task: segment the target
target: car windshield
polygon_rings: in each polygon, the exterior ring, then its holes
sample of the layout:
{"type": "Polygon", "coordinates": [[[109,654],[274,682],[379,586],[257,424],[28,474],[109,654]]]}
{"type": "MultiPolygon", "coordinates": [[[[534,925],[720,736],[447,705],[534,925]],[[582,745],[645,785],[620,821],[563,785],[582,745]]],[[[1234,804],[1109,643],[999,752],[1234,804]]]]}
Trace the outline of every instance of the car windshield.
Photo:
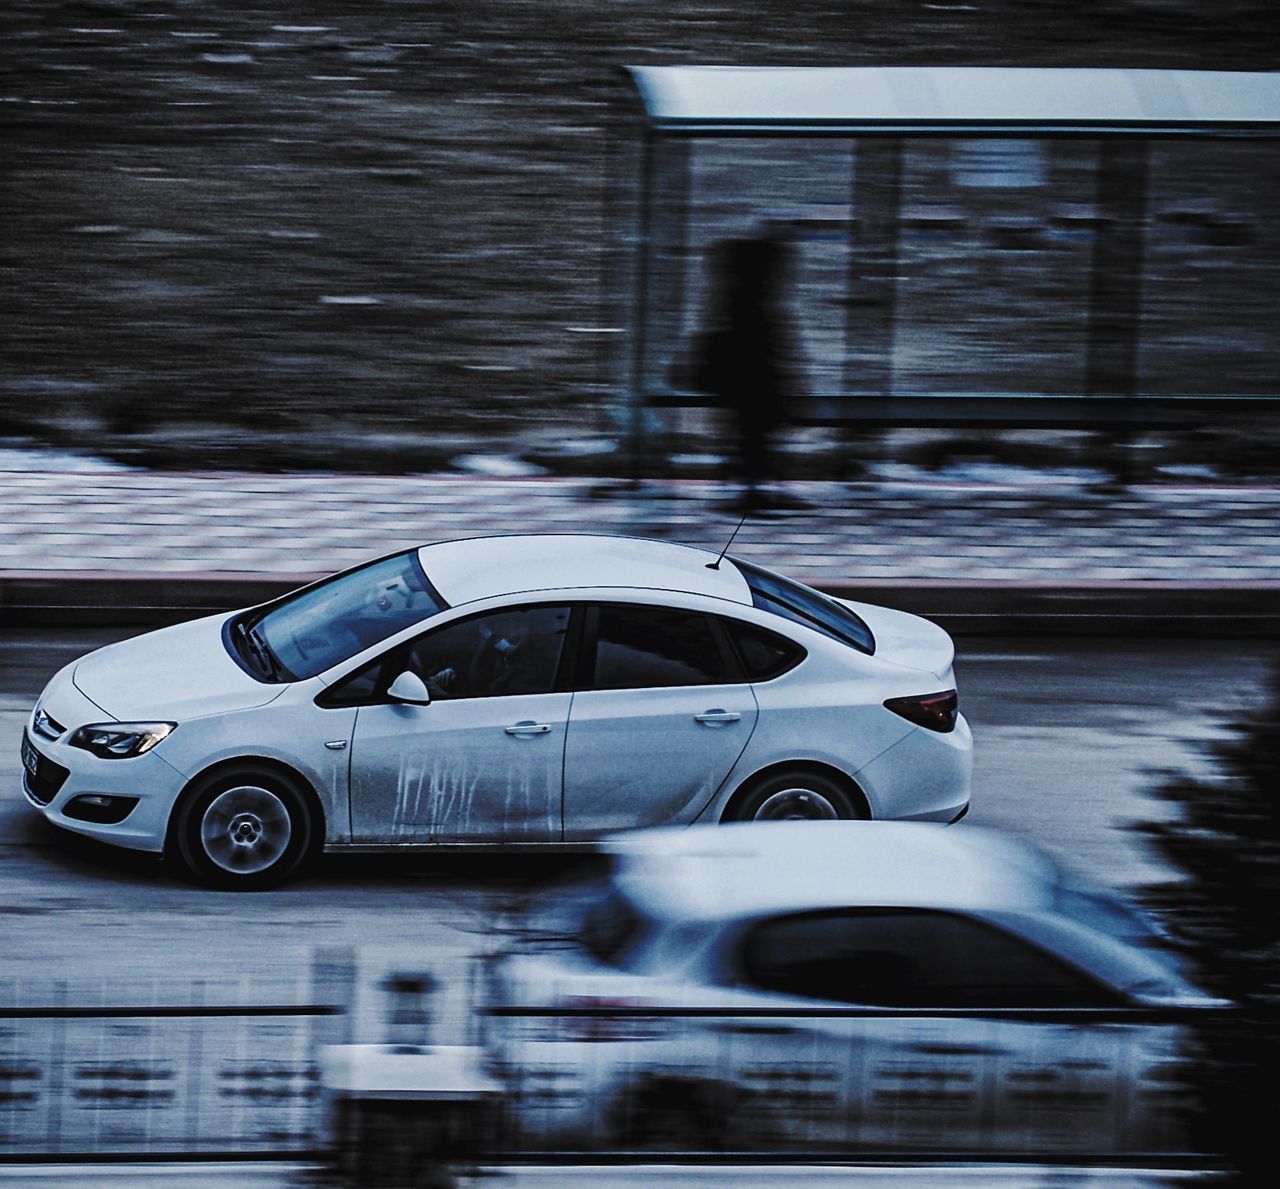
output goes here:
{"type": "Polygon", "coordinates": [[[849,608],[816,590],[786,577],[737,558],[731,558],[750,588],[754,607],[804,625],[867,654],[873,654],[875,650],[874,638],[867,624],[849,608]]]}
{"type": "Polygon", "coordinates": [[[294,681],[312,677],[448,608],[422,569],[416,550],[373,562],[308,587],[262,610],[247,612],[230,623],[229,643],[245,666],[262,680],[276,682],[294,681]]]}

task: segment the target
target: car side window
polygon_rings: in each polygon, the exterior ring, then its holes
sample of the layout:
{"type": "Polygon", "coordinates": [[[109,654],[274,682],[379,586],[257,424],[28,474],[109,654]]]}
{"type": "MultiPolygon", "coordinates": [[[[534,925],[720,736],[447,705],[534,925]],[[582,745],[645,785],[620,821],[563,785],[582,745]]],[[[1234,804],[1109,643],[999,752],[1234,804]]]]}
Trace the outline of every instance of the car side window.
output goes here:
{"type": "Polygon", "coordinates": [[[717,684],[742,680],[710,616],[676,609],[604,603],[596,608],[594,666],[585,676],[585,688],[599,690],[678,687],[717,684]]]}
{"type": "Polygon", "coordinates": [[[773,632],[737,620],[722,619],[749,679],[754,682],[768,681],[794,669],[807,654],[802,646],[773,632]]]}
{"type": "Polygon", "coordinates": [[[388,658],[384,656],[365,665],[317,696],[316,704],[322,708],[346,708],[370,704],[384,694],[387,678],[383,675],[388,658]]]}
{"type": "Polygon", "coordinates": [[[489,612],[458,621],[418,638],[407,647],[400,647],[367,664],[317,697],[316,704],[326,709],[374,704],[385,699],[387,687],[401,671],[409,670],[424,678],[433,700],[441,700],[552,692],[557,688],[558,671],[570,621],[570,608],[562,606],[538,606],[489,612]]]}
{"type": "Polygon", "coordinates": [[[533,606],[488,612],[452,623],[418,638],[407,649],[404,668],[416,673],[425,681],[433,699],[450,700],[554,692],[570,619],[570,609],[565,606],[533,606]]]}
{"type": "Polygon", "coordinates": [[[912,910],[848,910],[781,917],[756,925],[746,937],[742,954],[742,975],[750,985],[769,991],[843,1003],[894,1008],[964,1008],[1049,1007],[1066,1008],[1115,1006],[1119,997],[1057,957],[988,923],[953,913],[912,910]]]}

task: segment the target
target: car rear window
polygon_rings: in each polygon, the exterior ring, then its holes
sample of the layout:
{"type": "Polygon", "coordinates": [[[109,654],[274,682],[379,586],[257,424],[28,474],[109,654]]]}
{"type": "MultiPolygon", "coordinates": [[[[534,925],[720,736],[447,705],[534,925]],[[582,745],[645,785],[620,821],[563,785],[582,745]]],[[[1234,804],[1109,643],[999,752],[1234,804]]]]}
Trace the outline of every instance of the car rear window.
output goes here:
{"type": "Polygon", "coordinates": [[[743,575],[751,591],[754,606],[810,628],[869,655],[874,654],[875,644],[874,636],[865,622],[849,608],[816,590],[794,580],[737,558],[732,558],[733,563],[743,575]]]}
{"type": "Polygon", "coordinates": [[[790,671],[807,655],[804,649],[793,641],[761,628],[733,620],[721,619],[731,638],[749,679],[754,682],[768,681],[790,671]]]}

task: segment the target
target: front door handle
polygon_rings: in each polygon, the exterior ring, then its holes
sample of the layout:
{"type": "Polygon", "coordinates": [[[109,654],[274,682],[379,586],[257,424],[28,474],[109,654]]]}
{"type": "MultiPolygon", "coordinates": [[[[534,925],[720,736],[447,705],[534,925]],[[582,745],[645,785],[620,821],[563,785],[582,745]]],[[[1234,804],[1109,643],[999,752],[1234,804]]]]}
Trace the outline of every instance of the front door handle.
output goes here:
{"type": "Polygon", "coordinates": [[[531,721],[522,721],[504,728],[506,733],[513,736],[528,736],[546,734],[551,731],[550,725],[531,721]]]}
{"type": "Polygon", "coordinates": [[[726,724],[739,721],[741,717],[740,713],[728,711],[721,709],[716,709],[694,715],[696,722],[704,724],[726,724]]]}

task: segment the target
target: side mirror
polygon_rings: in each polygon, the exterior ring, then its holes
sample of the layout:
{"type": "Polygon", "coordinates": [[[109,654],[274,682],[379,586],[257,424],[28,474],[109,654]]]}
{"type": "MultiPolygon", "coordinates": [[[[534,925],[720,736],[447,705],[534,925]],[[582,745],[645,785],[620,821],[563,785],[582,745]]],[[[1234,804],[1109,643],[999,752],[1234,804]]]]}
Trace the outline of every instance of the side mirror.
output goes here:
{"type": "Polygon", "coordinates": [[[423,680],[413,672],[405,671],[400,674],[391,684],[388,690],[389,697],[399,702],[408,704],[425,705],[429,704],[431,700],[429,689],[423,680]]]}

